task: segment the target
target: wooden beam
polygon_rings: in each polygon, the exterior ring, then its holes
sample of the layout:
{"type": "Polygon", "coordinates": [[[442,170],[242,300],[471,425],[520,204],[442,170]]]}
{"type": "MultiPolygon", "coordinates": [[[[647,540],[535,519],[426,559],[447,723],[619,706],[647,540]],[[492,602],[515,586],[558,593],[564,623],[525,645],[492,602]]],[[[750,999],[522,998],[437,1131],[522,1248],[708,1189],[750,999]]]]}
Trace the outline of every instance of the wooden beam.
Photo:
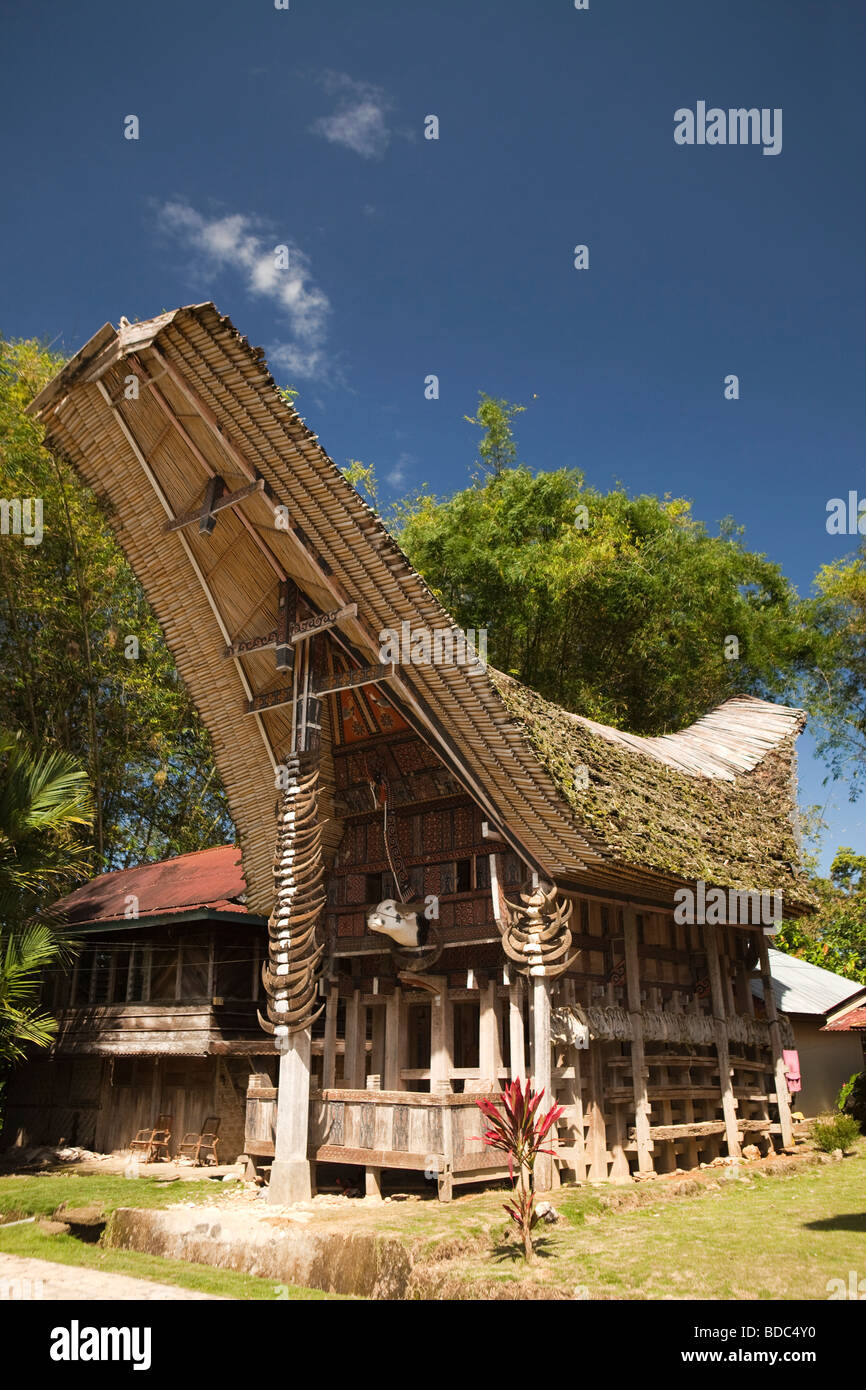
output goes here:
{"type": "Polygon", "coordinates": [[[525,1082],[526,1078],[525,1053],[525,1039],[523,1009],[523,981],[512,968],[513,976],[509,985],[509,1030],[510,1052],[510,1075],[512,1081],[518,1079],[525,1082]]]}
{"type": "Polygon", "coordinates": [[[637,918],[633,908],[627,907],[623,909],[627,999],[632,1031],[631,1050],[636,1139],[639,1172],[653,1172],[652,1145],[649,1116],[650,1108],[647,1091],[645,1054],[641,1005],[637,918]]]}
{"type": "Polygon", "coordinates": [[[587,1147],[588,1181],[593,1182],[605,1182],[608,1177],[606,1123],[604,1104],[604,1072],[603,1041],[594,1040],[590,1043],[588,1077],[588,1140],[587,1147]]]}
{"type": "MultiPolygon", "coordinates": [[[[174,519],[172,506],[159,481],[149,464],[133,433],[119,409],[113,405],[111,398],[103,382],[99,380],[96,384],[140,465],[148,478],[160,503],[169,519],[174,519]]],[[[229,644],[229,634],[217,604],[183,531],[177,533],[179,541],[198,579],[225,642],[229,644]]],[[[257,716],[256,723],[273,769],[277,768],[277,760],[261,718],[257,716]]],[[[241,684],[248,699],[252,698],[253,692],[240,661],[235,662],[241,684]]]]}
{"type": "Polygon", "coordinates": [[[309,1108],[311,1051],[311,1029],[307,1028],[290,1036],[288,1049],[280,1055],[274,1158],[268,1191],[269,1203],[283,1205],[298,1201],[309,1201],[312,1195],[312,1177],[308,1154],[309,1108]]]}
{"type": "Polygon", "coordinates": [[[213,526],[206,528],[202,523],[215,518],[216,514],[222,510],[234,506],[245,498],[263,491],[265,486],[264,479],[259,480],[233,492],[220,495],[216,493],[216,486],[224,487],[224,480],[215,474],[208,481],[208,492],[201,510],[188,512],[165,524],[164,531],[169,532],[182,529],[199,521],[199,530],[209,534],[213,532],[213,526]]]}
{"type": "MultiPolygon", "coordinates": [[[[152,395],[160,409],[179,434],[190,451],[204,469],[207,476],[212,476],[217,472],[188,432],[178,416],[158,388],[152,387],[152,395]]],[[[289,577],[247,517],[239,510],[236,514],[241,523],[279,578],[284,580],[289,577]]],[[[157,349],[153,347],[154,354],[163,366],[164,371],[185,395],[189,395],[189,390],[180,375],[165,360],[157,349]]],[[[239,455],[238,470],[252,483],[259,479],[256,471],[239,455]]],[[[147,369],[135,354],[130,354],[129,359],[141,372],[147,373],[147,369]]],[[[218,437],[223,438],[214,418],[213,428],[218,437]]],[[[197,414],[202,414],[192,401],[197,414]]]]}
{"type": "Polygon", "coordinates": [[[385,1028],[385,1056],[383,1072],[383,1089],[387,1091],[399,1089],[400,1071],[404,1060],[400,1052],[401,1038],[401,992],[399,985],[391,995],[387,996],[385,1008],[386,1013],[385,1028]]]}
{"type": "Polygon", "coordinates": [[[726,1020],[725,997],[722,978],[717,933],[718,928],[711,924],[704,924],[702,931],[707,959],[710,982],[723,1113],[726,1138],[729,1156],[736,1158],[740,1156],[740,1146],[737,1126],[736,1101],[733,1091],[726,1020]]]}
{"type": "Polygon", "coordinates": [[[327,998],[325,1020],[325,1031],[322,1076],[322,1089],[332,1089],[335,1085],[336,1054],[339,995],[339,985],[335,980],[327,985],[327,998]]]}
{"type": "Polygon", "coordinates": [[[498,1087],[498,1077],[501,1064],[496,997],[496,980],[494,976],[481,992],[479,1012],[479,1074],[482,1079],[490,1079],[493,1089],[498,1087]]]}
{"type": "Polygon", "coordinates": [[[379,663],[361,667],[341,673],[320,683],[313,693],[318,698],[324,695],[371,684],[377,684],[393,678],[396,672],[395,663],[379,663]]]}
{"type": "Polygon", "coordinates": [[[435,984],[438,992],[431,997],[430,1090],[434,1093],[441,1093],[451,1090],[452,1050],[452,1027],[453,1023],[447,984],[447,976],[429,976],[431,983],[435,984]]]}
{"type": "MultiPolygon", "coordinates": [[[[455,746],[426,702],[407,681],[405,674],[394,671],[394,688],[401,701],[401,711],[416,732],[425,738],[432,737],[448,767],[493,823],[502,826],[502,837],[524,861],[540,871],[543,867],[506,823],[485,788],[461,758],[455,746]]],[[[242,475],[252,481],[258,476],[242,453],[225,435],[214,413],[155,345],[150,344],[150,353],[208,428],[211,434],[242,475]]],[[[284,535],[316,573],[317,582],[329,592],[337,605],[347,605],[352,599],[291,528],[280,528],[279,533],[284,535]]],[[[237,514],[280,578],[290,577],[247,518],[240,510],[237,514]]],[[[378,639],[359,617],[355,621],[369,653],[379,652],[378,639]]],[[[336,629],[335,638],[356,660],[360,660],[354,645],[336,629]]],[[[178,421],[185,438],[198,457],[204,457],[178,421]]],[[[153,388],[153,395],[162,401],[163,408],[175,416],[157,388],[153,388]]],[[[216,471],[204,460],[209,472],[216,471]]],[[[129,358],[142,368],[131,353],[129,358]]]]}
{"type": "MultiPolygon", "coordinates": [[[[536,976],[532,981],[532,1013],[531,1060],[534,1088],[536,1092],[545,1090],[539,1113],[548,1111],[554,1100],[552,1089],[551,984],[550,978],[536,976]]],[[[535,1181],[538,1191],[549,1191],[558,1185],[558,1171],[551,1155],[539,1154],[535,1164],[535,1181]]]]}
{"type": "Polygon", "coordinates": [[[787,1148],[793,1144],[793,1130],[787,1081],[777,1009],[772,987],[772,981],[767,942],[762,930],[758,931],[757,937],[765,1010],[769,1026],[782,1145],[787,1148]]]}

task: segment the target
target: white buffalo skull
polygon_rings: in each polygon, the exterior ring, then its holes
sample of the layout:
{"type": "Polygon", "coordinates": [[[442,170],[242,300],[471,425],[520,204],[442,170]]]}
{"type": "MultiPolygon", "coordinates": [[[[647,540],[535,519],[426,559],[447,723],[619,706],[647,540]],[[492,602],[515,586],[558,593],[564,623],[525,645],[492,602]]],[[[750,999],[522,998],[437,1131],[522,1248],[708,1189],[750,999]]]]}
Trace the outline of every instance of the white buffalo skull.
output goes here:
{"type": "Polygon", "coordinates": [[[417,900],[401,903],[393,899],[385,899],[367,913],[367,925],[371,931],[389,936],[399,948],[419,948],[426,945],[431,925],[425,915],[425,901],[417,900]]]}

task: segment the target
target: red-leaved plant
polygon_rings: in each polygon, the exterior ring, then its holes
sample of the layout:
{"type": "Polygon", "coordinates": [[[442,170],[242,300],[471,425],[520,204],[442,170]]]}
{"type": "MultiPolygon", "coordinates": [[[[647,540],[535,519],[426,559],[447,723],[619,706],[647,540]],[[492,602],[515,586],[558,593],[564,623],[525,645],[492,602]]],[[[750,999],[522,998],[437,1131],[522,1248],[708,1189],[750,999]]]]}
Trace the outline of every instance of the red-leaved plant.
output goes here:
{"type": "Polygon", "coordinates": [[[542,1147],[550,1131],[563,1112],[563,1107],[554,1104],[546,1114],[537,1115],[544,1091],[533,1092],[530,1079],[523,1090],[519,1077],[502,1088],[504,1115],[490,1099],[480,1097],[476,1103],[491,1126],[480,1136],[484,1143],[507,1154],[509,1171],[512,1183],[512,1201],[505,1204],[505,1210],[518,1227],[523,1241],[524,1257],[529,1260],[533,1259],[532,1232],[539,1219],[535,1206],[534,1171],[536,1157],[541,1153],[553,1155],[554,1149],[542,1147]]]}

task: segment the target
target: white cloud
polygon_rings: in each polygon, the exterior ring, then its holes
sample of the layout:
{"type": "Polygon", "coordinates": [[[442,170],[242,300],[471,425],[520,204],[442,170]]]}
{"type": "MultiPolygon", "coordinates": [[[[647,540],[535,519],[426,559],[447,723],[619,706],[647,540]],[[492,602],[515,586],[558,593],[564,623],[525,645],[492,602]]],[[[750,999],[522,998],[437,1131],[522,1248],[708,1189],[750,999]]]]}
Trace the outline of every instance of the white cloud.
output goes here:
{"type": "Polygon", "coordinates": [[[208,219],[182,200],[164,203],[158,211],[161,226],[200,254],[207,268],[214,270],[231,269],[241,274],[250,293],[270,299],[279,312],[288,320],[295,341],[276,345],[272,354],[276,363],[297,377],[320,378],[327,375],[328,365],[325,347],[331,305],[327,295],[314,281],[308,256],[291,241],[269,239],[260,223],[245,214],[234,214],[208,219]],[[285,254],[278,254],[281,246],[288,252],[288,267],[284,266],[285,254]]]}
{"type": "Polygon", "coordinates": [[[392,105],[382,89],[374,85],[357,81],[345,74],[329,71],[319,79],[327,91],[337,96],[337,108],[334,114],[317,119],[309,129],[332,143],[344,146],[364,158],[382,158],[392,137],[386,116],[392,105]]]}
{"type": "Polygon", "coordinates": [[[407,479],[407,471],[416,461],[414,455],[403,451],[399,456],[394,466],[386,475],[386,482],[394,488],[402,487],[407,479]]]}

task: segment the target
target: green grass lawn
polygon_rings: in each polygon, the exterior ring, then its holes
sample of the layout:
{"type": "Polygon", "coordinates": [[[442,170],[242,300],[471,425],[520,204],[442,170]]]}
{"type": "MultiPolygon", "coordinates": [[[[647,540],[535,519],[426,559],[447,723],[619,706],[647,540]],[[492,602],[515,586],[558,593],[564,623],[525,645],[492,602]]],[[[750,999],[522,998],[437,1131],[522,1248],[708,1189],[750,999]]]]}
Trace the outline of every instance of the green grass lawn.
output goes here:
{"type": "Polygon", "coordinates": [[[2,1221],[29,1216],[49,1217],[63,1201],[71,1208],[100,1203],[107,1213],[120,1206],[161,1207],[183,1200],[218,1200],[225,1190],[221,1184],[213,1181],[173,1183],[161,1187],[155,1178],[126,1179],[116,1175],[95,1175],[66,1172],[19,1177],[15,1176],[0,1177],[0,1252],[131,1276],[229,1298],[244,1300],[320,1300],[334,1296],[293,1285],[279,1285],[270,1280],[228,1270],[131,1251],[103,1249],[100,1245],[84,1243],[71,1235],[49,1235],[33,1223],[4,1228],[2,1221]]]}
{"type": "MultiPolygon", "coordinates": [[[[827,1299],[829,1279],[866,1278],[866,1148],[861,1142],[857,1156],[820,1166],[805,1165],[791,1174],[768,1175],[743,1165],[747,1181],[727,1181],[718,1169],[704,1175],[709,1185],[698,1195],[665,1198],[669,1183],[639,1189],[563,1188],[552,1196],[561,1218],[557,1225],[539,1228],[539,1257],[528,1267],[502,1239],[507,1223],[502,1207],[505,1191],[462,1195],[450,1205],[429,1201],[369,1205],[351,1202],[321,1214],[324,1223],[350,1233],[366,1229],[397,1237],[414,1248],[417,1259],[456,1280],[482,1284],[529,1280],[587,1299],[827,1299]],[[608,1209],[606,1198],[638,1191],[645,1204],[630,1210],[608,1209]]],[[[0,1251],[92,1266],[238,1298],[275,1298],[275,1284],[251,1276],[124,1251],[109,1251],[63,1236],[50,1237],[31,1225],[4,1230],[0,1224],[0,1251]]],[[[0,1212],[51,1214],[62,1200],[77,1206],[100,1200],[107,1210],[119,1206],[161,1206],[188,1199],[218,1205],[226,1189],[207,1181],[160,1188],[154,1179],[65,1174],[0,1178],[0,1212]]],[[[324,1297],[311,1290],[289,1289],[288,1297],[324,1297]]]]}
{"type": "MultiPolygon", "coordinates": [[[[862,1154],[827,1166],[805,1168],[792,1176],[754,1176],[750,1182],[725,1181],[698,1196],[653,1202],[634,1210],[597,1212],[583,1191],[562,1189],[554,1201],[566,1223],[546,1229],[538,1259],[529,1271],[529,1278],[571,1289],[578,1299],[827,1299],[829,1279],[847,1279],[851,1269],[866,1277],[866,1156],[862,1154]]],[[[465,1277],[478,1279],[528,1277],[522,1262],[500,1254],[497,1276],[490,1267],[498,1261],[470,1256],[458,1262],[465,1277]]]]}
{"type": "Polygon", "coordinates": [[[170,1205],[182,1200],[216,1200],[226,1189],[221,1183],[211,1180],[175,1182],[160,1185],[159,1180],[151,1177],[128,1179],[119,1174],[82,1174],[66,1171],[0,1177],[0,1222],[12,1216],[50,1216],[62,1202],[74,1208],[99,1202],[107,1213],[121,1206],[158,1207],[170,1205]]]}

